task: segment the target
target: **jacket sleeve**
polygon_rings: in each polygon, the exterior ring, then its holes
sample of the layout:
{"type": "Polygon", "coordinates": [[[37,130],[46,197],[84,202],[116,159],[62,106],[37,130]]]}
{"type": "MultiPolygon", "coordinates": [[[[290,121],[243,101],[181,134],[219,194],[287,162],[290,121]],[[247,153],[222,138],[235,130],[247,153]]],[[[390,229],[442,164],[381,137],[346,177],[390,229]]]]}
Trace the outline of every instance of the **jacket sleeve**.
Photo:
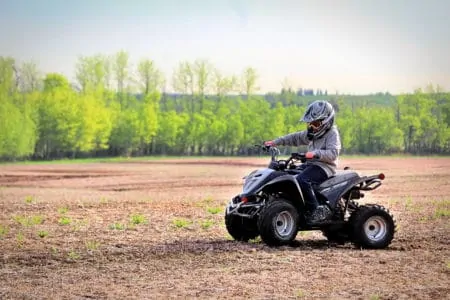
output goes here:
{"type": "Polygon", "coordinates": [[[311,142],[307,139],[307,131],[305,130],[289,134],[284,136],[278,137],[278,138],[274,140],[275,145],[292,146],[296,146],[307,145],[311,142]]]}
{"type": "Polygon", "coordinates": [[[314,150],[314,153],[319,155],[319,160],[327,163],[331,163],[335,162],[340,153],[341,147],[340,135],[337,129],[333,129],[330,133],[328,137],[327,135],[325,146],[325,150],[321,149],[314,150]]]}

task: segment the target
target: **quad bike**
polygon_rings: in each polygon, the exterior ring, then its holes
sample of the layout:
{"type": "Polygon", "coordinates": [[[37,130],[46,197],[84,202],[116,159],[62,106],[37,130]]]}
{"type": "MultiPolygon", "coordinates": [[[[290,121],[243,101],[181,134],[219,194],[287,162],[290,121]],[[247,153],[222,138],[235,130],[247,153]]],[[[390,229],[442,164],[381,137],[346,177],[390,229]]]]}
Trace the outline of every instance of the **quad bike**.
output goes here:
{"type": "Polygon", "coordinates": [[[313,186],[317,198],[320,204],[329,206],[332,213],[328,219],[318,224],[310,224],[306,215],[305,203],[301,189],[295,177],[302,171],[302,166],[307,160],[304,153],[294,153],[286,160],[276,160],[281,151],[276,147],[260,146],[266,151],[271,153],[271,160],[267,168],[256,170],[244,177],[243,191],[230,200],[225,210],[225,224],[229,234],[237,241],[247,241],[260,236],[262,241],[270,246],[276,246],[289,245],[296,237],[298,231],[320,230],[330,242],[341,244],[349,242],[360,248],[382,249],[388,247],[392,240],[396,231],[396,222],[392,214],[385,207],[375,204],[360,205],[355,201],[364,197],[363,191],[372,191],[380,186],[385,177],[383,173],[370,176],[361,176],[356,172],[348,169],[338,170],[336,174],[317,186],[313,186]]]}

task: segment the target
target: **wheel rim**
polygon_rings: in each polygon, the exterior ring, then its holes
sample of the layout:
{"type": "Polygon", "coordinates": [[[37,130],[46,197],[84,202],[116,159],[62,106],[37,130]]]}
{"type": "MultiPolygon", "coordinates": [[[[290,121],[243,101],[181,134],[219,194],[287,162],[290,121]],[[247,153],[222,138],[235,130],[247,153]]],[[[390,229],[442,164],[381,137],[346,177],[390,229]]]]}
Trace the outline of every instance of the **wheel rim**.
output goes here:
{"type": "Polygon", "coordinates": [[[383,239],[386,235],[388,226],[385,219],[379,216],[373,216],[366,221],[364,225],[364,229],[365,233],[369,240],[376,242],[377,242],[383,239]]]}
{"type": "Polygon", "coordinates": [[[284,237],[289,236],[292,232],[294,228],[294,219],[292,215],[288,212],[287,211],[283,211],[277,215],[275,222],[276,228],[277,233],[282,237],[284,237]]]}

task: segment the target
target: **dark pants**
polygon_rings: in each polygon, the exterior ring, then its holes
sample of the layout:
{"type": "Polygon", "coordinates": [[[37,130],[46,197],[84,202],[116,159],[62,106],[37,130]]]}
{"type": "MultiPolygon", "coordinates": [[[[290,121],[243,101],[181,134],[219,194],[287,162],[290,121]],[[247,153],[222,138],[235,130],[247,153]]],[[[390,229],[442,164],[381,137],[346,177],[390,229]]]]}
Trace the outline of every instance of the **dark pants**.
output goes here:
{"type": "Polygon", "coordinates": [[[306,205],[307,211],[311,212],[315,210],[319,204],[316,197],[312,187],[313,184],[316,185],[321,183],[325,181],[328,177],[325,171],[321,167],[314,165],[310,165],[305,167],[303,171],[296,177],[302,191],[306,205]]]}

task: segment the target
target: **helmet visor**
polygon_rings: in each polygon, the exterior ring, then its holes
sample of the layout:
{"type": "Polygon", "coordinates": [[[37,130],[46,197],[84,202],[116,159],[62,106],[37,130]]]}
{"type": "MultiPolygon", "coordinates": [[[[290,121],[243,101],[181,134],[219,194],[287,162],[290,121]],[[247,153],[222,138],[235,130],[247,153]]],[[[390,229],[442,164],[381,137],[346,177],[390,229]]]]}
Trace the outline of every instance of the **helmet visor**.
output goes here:
{"type": "Polygon", "coordinates": [[[322,125],[322,121],[324,120],[315,120],[311,122],[306,123],[308,124],[308,126],[316,127],[316,128],[321,126],[322,125]]]}

